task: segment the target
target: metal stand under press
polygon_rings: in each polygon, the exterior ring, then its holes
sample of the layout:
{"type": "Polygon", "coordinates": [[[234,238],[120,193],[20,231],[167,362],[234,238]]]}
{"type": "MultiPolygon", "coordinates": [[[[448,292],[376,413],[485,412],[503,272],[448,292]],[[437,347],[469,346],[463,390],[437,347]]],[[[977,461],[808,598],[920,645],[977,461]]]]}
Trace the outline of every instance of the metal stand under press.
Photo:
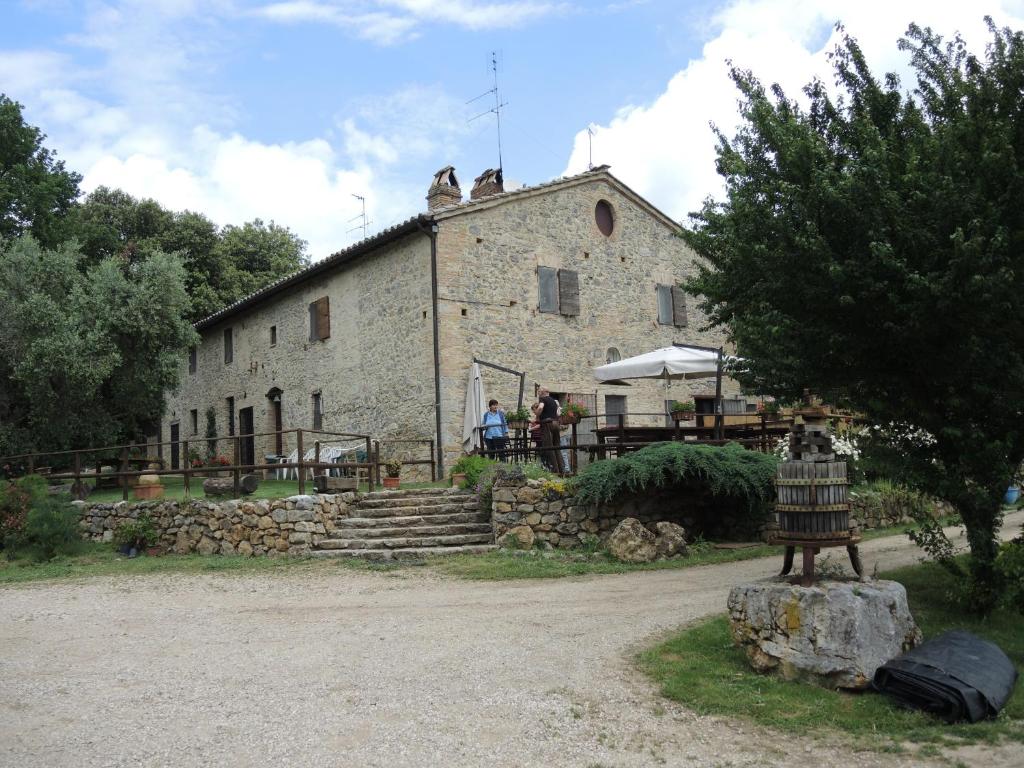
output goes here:
{"type": "Polygon", "coordinates": [[[776,482],[776,508],[779,518],[779,530],[770,543],[785,545],[784,563],[780,576],[788,576],[792,569],[796,547],[802,548],[803,572],[797,583],[807,587],[814,583],[814,558],[822,548],[845,546],[853,568],[858,577],[864,577],[858,546],[862,539],[849,530],[849,511],[847,470],[845,462],[836,461],[826,423],[827,412],[821,407],[810,403],[795,413],[796,418],[790,433],[790,443],[787,461],[780,465],[776,482]]]}

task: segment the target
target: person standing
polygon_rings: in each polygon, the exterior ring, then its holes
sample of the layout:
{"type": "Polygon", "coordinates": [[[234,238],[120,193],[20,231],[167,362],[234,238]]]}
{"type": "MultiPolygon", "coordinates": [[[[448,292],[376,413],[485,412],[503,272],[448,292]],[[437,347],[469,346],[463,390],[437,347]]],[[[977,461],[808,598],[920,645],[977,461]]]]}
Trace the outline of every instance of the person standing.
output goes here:
{"type": "MultiPolygon", "coordinates": [[[[481,425],[484,429],[484,438],[486,446],[489,452],[504,451],[507,443],[508,429],[505,413],[499,407],[499,402],[492,398],[489,402],[488,411],[484,414],[481,425]]],[[[502,461],[506,461],[506,456],[502,453],[493,457],[502,461]]]]}
{"type": "Polygon", "coordinates": [[[546,457],[548,468],[562,476],[565,472],[560,448],[560,430],[559,415],[560,407],[558,401],[551,396],[548,389],[541,387],[538,392],[541,409],[539,417],[541,427],[542,447],[542,456],[546,457]]]}

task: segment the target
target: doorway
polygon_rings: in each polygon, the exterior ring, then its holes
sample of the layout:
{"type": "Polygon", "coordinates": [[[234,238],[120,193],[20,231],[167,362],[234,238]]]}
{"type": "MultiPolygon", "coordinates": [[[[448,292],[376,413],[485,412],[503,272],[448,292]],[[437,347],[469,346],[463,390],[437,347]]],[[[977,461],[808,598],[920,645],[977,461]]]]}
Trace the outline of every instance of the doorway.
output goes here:
{"type": "Polygon", "coordinates": [[[274,386],[266,395],[270,402],[271,410],[271,429],[275,432],[274,445],[274,453],[280,457],[283,453],[283,438],[282,431],[283,427],[282,412],[282,390],[274,386]]]}
{"type": "Polygon", "coordinates": [[[171,469],[176,470],[180,468],[180,451],[179,434],[180,428],[178,423],[174,423],[170,425],[171,459],[171,469]]]}
{"type": "Polygon", "coordinates": [[[241,465],[248,466],[255,464],[255,446],[253,424],[253,407],[239,409],[239,429],[241,437],[240,444],[240,451],[241,465]]]}

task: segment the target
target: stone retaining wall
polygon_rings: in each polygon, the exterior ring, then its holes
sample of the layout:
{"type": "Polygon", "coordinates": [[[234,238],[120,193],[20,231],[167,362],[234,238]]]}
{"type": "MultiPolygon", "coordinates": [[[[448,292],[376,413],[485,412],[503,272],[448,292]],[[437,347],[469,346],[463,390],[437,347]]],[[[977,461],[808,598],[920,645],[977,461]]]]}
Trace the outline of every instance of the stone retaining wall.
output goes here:
{"type": "MultiPolygon", "coordinates": [[[[586,542],[589,537],[606,538],[623,519],[636,518],[654,533],[657,522],[671,522],[683,526],[688,535],[699,533],[708,537],[723,538],[735,537],[744,524],[739,504],[730,499],[716,498],[703,488],[689,488],[682,492],[675,489],[619,500],[608,504],[592,505],[583,504],[541,480],[530,480],[518,473],[506,471],[498,474],[492,492],[492,520],[497,541],[511,532],[518,541],[518,546],[532,546],[539,543],[561,548],[570,548],[586,542]]],[[[767,519],[745,533],[751,537],[761,536],[770,523],[767,519]]]]}
{"type": "Polygon", "coordinates": [[[123,522],[134,520],[148,512],[159,535],[159,545],[177,553],[260,555],[303,554],[333,531],[335,518],[348,515],[357,498],[355,492],[334,495],[303,495],[271,500],[208,500],[99,503],[74,502],[80,510],[83,538],[99,541],[112,541],[115,529],[123,522]]]}

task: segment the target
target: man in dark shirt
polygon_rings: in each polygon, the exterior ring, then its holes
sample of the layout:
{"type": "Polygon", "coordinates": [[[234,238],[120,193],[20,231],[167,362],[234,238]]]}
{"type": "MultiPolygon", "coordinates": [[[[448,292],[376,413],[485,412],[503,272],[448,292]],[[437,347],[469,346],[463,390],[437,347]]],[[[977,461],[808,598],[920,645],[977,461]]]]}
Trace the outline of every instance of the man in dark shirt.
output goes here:
{"type": "Polygon", "coordinates": [[[561,452],[560,439],[559,402],[551,396],[548,388],[540,388],[538,392],[540,403],[542,407],[540,414],[542,457],[549,468],[560,475],[564,474],[564,469],[561,452]]]}

